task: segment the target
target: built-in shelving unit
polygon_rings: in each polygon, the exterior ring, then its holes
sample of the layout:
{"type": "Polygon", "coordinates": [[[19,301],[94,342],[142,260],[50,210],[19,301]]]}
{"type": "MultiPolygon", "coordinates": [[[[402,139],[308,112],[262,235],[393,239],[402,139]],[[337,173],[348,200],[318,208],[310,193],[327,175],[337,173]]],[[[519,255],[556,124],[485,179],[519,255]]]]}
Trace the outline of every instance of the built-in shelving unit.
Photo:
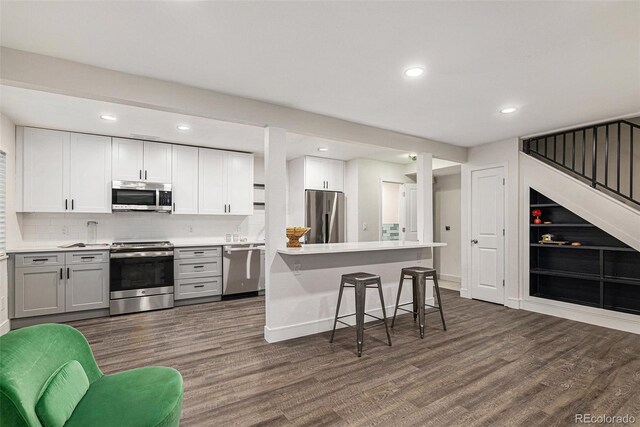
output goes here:
{"type": "Polygon", "coordinates": [[[529,217],[530,227],[530,295],[535,297],[629,313],[640,314],[640,253],[537,191],[531,188],[529,217]],[[541,244],[542,234],[554,234],[554,240],[570,242],[565,245],[541,244]],[[542,213],[541,220],[553,222],[550,224],[533,224],[532,209],[540,209],[542,213]],[[571,242],[580,242],[582,246],[570,246],[571,242]]]}

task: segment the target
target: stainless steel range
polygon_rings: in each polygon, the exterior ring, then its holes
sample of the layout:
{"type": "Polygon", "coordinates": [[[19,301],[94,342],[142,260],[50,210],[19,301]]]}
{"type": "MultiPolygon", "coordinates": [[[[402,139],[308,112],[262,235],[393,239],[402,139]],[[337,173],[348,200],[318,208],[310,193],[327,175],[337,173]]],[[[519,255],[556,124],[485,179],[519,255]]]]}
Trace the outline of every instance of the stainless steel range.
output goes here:
{"type": "Polygon", "coordinates": [[[110,314],[113,315],[170,308],[174,306],[173,244],[167,241],[159,242],[116,242],[111,246],[110,261],[110,314]]]}

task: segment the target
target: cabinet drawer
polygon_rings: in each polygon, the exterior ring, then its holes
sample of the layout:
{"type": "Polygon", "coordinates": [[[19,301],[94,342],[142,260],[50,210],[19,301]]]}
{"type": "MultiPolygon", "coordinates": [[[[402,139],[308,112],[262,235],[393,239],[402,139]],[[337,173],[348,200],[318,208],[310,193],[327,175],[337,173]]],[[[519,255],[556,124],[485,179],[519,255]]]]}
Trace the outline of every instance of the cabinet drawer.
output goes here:
{"type": "Polygon", "coordinates": [[[183,259],[206,258],[211,258],[220,257],[222,253],[221,247],[217,246],[213,247],[206,247],[174,248],[174,259],[183,259]]]}
{"type": "Polygon", "coordinates": [[[189,279],[183,280],[176,280],[174,288],[175,300],[222,295],[222,277],[210,277],[208,278],[189,279]]]}
{"type": "Polygon", "coordinates": [[[64,265],[64,253],[37,253],[33,254],[17,254],[15,258],[15,267],[33,267],[37,266],[60,265],[64,265]]]}
{"type": "Polygon", "coordinates": [[[174,260],[174,279],[178,280],[196,278],[222,275],[222,258],[204,258],[202,259],[174,260]]]}
{"type": "Polygon", "coordinates": [[[66,253],[66,264],[84,264],[101,263],[105,263],[109,262],[109,251],[83,251],[81,252],[66,253]]]}

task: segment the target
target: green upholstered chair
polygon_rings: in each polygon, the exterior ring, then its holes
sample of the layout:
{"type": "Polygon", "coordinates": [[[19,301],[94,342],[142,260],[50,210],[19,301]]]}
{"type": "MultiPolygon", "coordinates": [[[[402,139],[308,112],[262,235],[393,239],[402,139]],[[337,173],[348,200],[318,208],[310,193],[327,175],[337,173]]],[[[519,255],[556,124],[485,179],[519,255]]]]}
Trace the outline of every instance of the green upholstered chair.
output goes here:
{"type": "Polygon", "coordinates": [[[76,426],[91,427],[110,426],[126,427],[179,426],[183,395],[183,382],[179,371],[165,367],[147,367],[104,376],[97,365],[87,341],[79,331],[69,326],[57,324],[44,324],[16,330],[0,337],[0,426],[26,426],[33,427],[76,426]]]}

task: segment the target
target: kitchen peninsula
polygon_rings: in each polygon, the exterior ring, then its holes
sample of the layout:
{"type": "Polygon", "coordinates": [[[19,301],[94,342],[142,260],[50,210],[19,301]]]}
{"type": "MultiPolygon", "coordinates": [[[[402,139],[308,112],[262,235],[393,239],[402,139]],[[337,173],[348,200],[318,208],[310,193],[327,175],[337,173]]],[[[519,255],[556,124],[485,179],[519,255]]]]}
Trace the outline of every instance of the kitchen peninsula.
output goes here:
{"type": "MultiPolygon", "coordinates": [[[[446,246],[445,243],[426,242],[377,241],[375,242],[360,242],[306,245],[300,248],[287,248],[279,249],[272,268],[273,280],[267,297],[271,306],[265,328],[265,337],[268,342],[275,342],[331,330],[333,323],[341,275],[360,271],[377,274],[381,277],[384,298],[388,317],[392,312],[396,298],[401,269],[405,267],[416,266],[429,267],[432,261],[434,248],[446,246]]],[[[367,296],[366,311],[380,317],[381,312],[378,294],[371,292],[367,296]]],[[[341,314],[353,313],[355,309],[354,296],[345,292],[341,306],[341,314]]],[[[400,303],[410,302],[411,298],[411,286],[404,286],[400,303]]],[[[432,303],[432,287],[428,287],[427,302],[432,303]]]]}

